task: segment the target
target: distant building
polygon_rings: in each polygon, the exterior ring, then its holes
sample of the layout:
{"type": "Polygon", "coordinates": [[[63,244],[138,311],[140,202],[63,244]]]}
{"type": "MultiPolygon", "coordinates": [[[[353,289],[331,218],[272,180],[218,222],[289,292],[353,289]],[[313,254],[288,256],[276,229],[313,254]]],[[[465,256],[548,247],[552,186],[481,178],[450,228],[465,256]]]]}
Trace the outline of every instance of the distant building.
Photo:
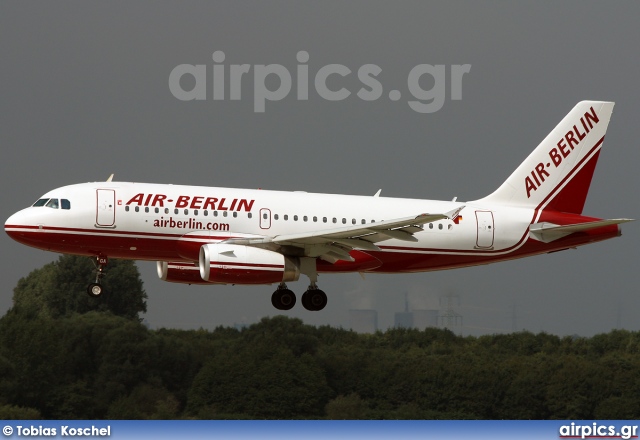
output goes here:
{"type": "Polygon", "coordinates": [[[395,313],[394,328],[415,328],[421,330],[423,330],[428,327],[438,327],[438,322],[439,310],[414,310],[410,312],[399,312],[395,313]]]}
{"type": "Polygon", "coordinates": [[[423,330],[429,327],[438,327],[438,322],[439,310],[432,310],[427,309],[423,310],[413,310],[412,315],[413,323],[413,327],[418,329],[423,330]]]}
{"type": "Polygon", "coordinates": [[[404,311],[406,312],[399,312],[395,313],[394,324],[394,328],[413,328],[413,313],[404,311]]]}
{"type": "Polygon", "coordinates": [[[399,312],[395,313],[394,326],[396,328],[415,328],[421,330],[423,330],[428,327],[438,327],[438,322],[439,310],[433,309],[434,310],[426,309],[415,309],[409,311],[410,306],[409,303],[409,297],[408,293],[405,293],[405,308],[404,312],[399,312]]]}
{"type": "Polygon", "coordinates": [[[375,333],[378,328],[378,315],[376,310],[368,309],[349,309],[350,329],[358,333],[375,333]]]}

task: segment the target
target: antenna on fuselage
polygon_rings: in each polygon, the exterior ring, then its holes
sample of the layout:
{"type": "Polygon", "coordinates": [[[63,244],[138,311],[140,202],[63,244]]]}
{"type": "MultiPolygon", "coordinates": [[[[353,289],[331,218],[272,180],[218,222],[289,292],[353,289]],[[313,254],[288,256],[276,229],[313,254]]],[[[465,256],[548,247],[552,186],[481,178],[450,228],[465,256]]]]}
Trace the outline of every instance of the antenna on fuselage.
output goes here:
{"type": "Polygon", "coordinates": [[[106,181],[107,182],[111,182],[114,176],[113,172],[106,181]]]}

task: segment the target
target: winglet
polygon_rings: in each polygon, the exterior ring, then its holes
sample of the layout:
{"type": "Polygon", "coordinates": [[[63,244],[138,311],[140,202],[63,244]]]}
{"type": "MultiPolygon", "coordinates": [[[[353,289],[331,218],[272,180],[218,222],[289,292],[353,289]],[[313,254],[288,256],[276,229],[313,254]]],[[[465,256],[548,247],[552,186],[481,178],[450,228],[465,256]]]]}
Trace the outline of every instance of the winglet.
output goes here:
{"type": "Polygon", "coordinates": [[[459,215],[461,211],[465,208],[465,205],[463,205],[455,209],[444,214],[447,218],[451,220],[455,220],[459,215]]]}
{"type": "Polygon", "coordinates": [[[107,182],[111,182],[114,177],[114,176],[113,172],[106,181],[107,182]]]}

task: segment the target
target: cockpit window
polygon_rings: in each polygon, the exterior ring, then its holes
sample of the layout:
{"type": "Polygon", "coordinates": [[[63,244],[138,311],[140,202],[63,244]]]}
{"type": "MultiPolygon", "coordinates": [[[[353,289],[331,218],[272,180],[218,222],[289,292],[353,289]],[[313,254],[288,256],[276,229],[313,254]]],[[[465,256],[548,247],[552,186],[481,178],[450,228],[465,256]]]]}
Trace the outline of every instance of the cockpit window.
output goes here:
{"type": "Polygon", "coordinates": [[[54,209],[58,209],[60,208],[66,210],[71,210],[71,202],[67,199],[58,199],[54,198],[50,199],[46,198],[43,198],[36,201],[32,206],[35,207],[41,207],[45,206],[54,209]]]}

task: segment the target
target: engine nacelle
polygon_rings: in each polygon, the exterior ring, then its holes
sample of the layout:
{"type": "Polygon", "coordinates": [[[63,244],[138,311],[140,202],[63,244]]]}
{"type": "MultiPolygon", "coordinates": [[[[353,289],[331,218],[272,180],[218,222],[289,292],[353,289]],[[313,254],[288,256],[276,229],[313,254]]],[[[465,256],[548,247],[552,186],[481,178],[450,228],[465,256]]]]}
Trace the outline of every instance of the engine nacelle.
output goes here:
{"type": "Polygon", "coordinates": [[[157,272],[160,279],[164,281],[170,282],[192,284],[211,284],[208,282],[203,280],[200,274],[199,266],[197,263],[185,262],[173,262],[157,261],[157,272]]]}
{"type": "Polygon", "coordinates": [[[297,280],[300,274],[299,269],[299,264],[295,259],[291,259],[273,251],[248,246],[219,243],[221,244],[206,244],[201,247],[199,257],[199,267],[201,279],[211,283],[242,284],[270,284],[297,280]]]}

